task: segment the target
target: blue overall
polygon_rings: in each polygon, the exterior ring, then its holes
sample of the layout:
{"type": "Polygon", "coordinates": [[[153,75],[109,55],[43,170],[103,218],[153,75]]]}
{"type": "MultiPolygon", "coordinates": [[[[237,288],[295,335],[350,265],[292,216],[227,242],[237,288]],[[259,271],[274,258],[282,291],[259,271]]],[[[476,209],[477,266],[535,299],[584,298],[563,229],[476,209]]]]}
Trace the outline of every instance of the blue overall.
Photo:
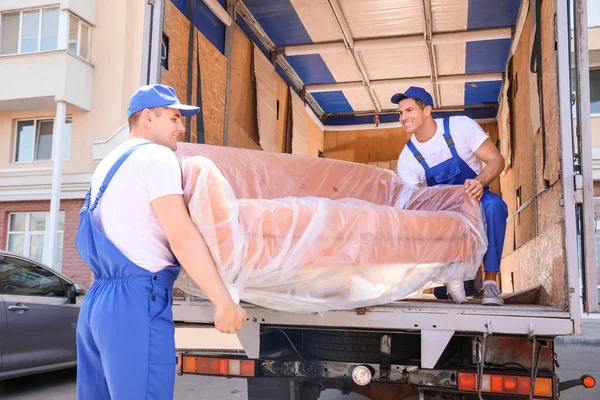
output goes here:
{"type": "MultiPolygon", "coordinates": [[[[503,249],[508,211],[506,203],[497,195],[489,191],[489,187],[485,187],[481,202],[483,208],[487,226],[488,249],[484,256],[484,272],[499,272],[501,257],[503,249]]],[[[449,118],[443,118],[444,131],[443,135],[451,153],[451,158],[431,168],[411,141],[407,142],[408,147],[425,171],[427,186],[433,186],[445,184],[456,185],[463,185],[466,179],[473,179],[478,176],[457,153],[449,128],[449,118]]],[[[436,298],[447,299],[446,287],[438,287],[433,291],[436,298]]],[[[465,286],[466,295],[470,296],[475,292],[474,281],[466,281],[465,286]]]]}
{"type": "Polygon", "coordinates": [[[85,203],[80,212],[80,222],[75,242],[80,256],[92,269],[95,280],[87,294],[81,308],[77,328],[78,369],[77,374],[77,398],[83,400],[141,400],[154,399],[161,400],[173,398],[176,367],[176,356],[174,340],[174,324],[172,318],[172,286],[180,271],[180,265],[168,267],[155,274],[134,264],[95,225],[92,215],[108,185],[119,168],[132,152],[148,142],[133,147],[121,156],[108,172],[94,202],[90,208],[91,187],[86,196],[85,203]]]}

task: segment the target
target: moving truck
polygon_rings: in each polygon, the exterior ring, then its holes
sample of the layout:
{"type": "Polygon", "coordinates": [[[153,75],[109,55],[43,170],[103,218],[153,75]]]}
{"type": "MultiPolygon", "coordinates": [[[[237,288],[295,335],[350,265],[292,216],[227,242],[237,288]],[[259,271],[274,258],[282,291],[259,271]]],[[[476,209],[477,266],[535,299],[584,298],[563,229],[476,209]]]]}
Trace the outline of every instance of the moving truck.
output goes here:
{"type": "MultiPolygon", "coordinates": [[[[147,0],[141,83],[163,83],[174,87],[185,102],[202,106],[201,115],[188,121],[186,142],[306,155],[374,165],[392,170],[406,139],[390,96],[412,85],[425,87],[435,98],[434,116],[466,115],[476,120],[500,149],[507,167],[491,188],[508,204],[509,215],[499,283],[507,301],[503,307],[483,307],[476,299],[461,305],[434,299],[430,293],[374,307],[318,313],[288,313],[244,303],[249,320],[237,335],[220,335],[213,327],[213,307],[209,301],[180,293],[173,304],[179,373],[248,378],[248,399],[317,399],[324,389],[337,388],[344,393],[357,392],[374,399],[424,398],[437,395],[450,399],[493,398],[558,398],[560,391],[577,385],[594,386],[590,376],[560,383],[555,372],[559,364],[553,345],[556,337],[581,334],[581,314],[598,312],[589,111],[589,85],[587,81],[586,2],[559,0],[499,0],[491,2],[468,0],[353,1],[349,0],[147,0]]],[[[126,126],[97,148],[102,151],[127,137],[126,126]]]]}

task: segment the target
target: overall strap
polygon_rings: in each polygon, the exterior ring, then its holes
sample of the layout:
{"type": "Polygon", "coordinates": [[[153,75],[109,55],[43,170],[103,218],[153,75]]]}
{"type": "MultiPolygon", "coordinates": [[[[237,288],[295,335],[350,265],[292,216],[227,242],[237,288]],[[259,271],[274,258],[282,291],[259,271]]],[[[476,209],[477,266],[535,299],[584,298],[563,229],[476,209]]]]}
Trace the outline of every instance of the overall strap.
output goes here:
{"type": "Polygon", "coordinates": [[[421,153],[418,151],[410,139],[409,139],[407,143],[408,149],[412,152],[414,156],[424,169],[425,171],[429,171],[429,167],[421,153]]]}
{"type": "Polygon", "coordinates": [[[93,205],[90,211],[92,211],[97,207],[98,203],[109,184],[118,170],[128,157],[135,151],[141,147],[148,144],[152,144],[152,142],[145,142],[137,145],[133,146],[120,156],[119,158],[115,163],[110,169],[105,177],[103,182],[99,189],[99,190],[93,205]]]}
{"type": "Polygon", "coordinates": [[[450,133],[449,123],[450,121],[449,117],[447,117],[443,119],[444,130],[444,134],[443,135],[446,142],[453,157],[458,157],[457,150],[456,152],[455,144],[450,133]]]}

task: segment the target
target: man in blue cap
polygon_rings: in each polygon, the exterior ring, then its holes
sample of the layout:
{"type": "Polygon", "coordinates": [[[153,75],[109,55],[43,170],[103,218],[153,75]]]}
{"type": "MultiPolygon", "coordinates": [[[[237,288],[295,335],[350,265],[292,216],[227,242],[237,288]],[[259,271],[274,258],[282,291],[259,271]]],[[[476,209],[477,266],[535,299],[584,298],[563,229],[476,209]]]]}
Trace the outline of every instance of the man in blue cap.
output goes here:
{"type": "MultiPolygon", "coordinates": [[[[505,202],[497,195],[489,191],[488,185],[500,175],[505,166],[503,157],[484,131],[476,122],[465,116],[457,116],[440,119],[433,119],[433,98],[427,91],[419,87],[411,87],[403,93],[397,93],[391,97],[391,102],[398,105],[401,123],[405,132],[413,134],[399,156],[397,169],[400,179],[407,184],[432,186],[444,184],[463,185],[468,195],[481,202],[487,226],[488,249],[484,257],[483,305],[503,305],[504,302],[496,281],[503,249],[508,211],[505,202]]],[[[467,290],[474,291],[473,282],[466,283],[458,282],[448,282],[447,287],[437,288],[434,292],[437,298],[447,298],[446,290],[456,303],[466,302],[467,290]]]]}
{"type": "Polygon", "coordinates": [[[183,197],[181,169],[174,153],[184,128],[181,116],[192,117],[200,111],[198,107],[181,104],[172,88],[160,84],[141,87],[132,97],[128,111],[130,132],[129,138],[103,159],[95,172],[81,212],[76,244],[79,254],[92,270],[95,280],[82,305],[77,330],[78,367],[77,378],[77,398],[86,400],[131,399],[173,399],[176,357],[172,313],[172,287],[182,265],[189,275],[215,305],[215,326],[220,332],[233,333],[240,329],[246,318],[245,311],[233,301],[219,274],[205,242],[190,218],[183,197]]]}

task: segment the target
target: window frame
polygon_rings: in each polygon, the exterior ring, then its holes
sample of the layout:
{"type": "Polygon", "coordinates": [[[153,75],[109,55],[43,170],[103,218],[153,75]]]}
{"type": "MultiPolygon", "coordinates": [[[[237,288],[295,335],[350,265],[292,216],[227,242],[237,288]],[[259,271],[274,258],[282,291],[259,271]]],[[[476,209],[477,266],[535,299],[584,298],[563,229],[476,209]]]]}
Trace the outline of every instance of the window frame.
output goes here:
{"type": "MultiPolygon", "coordinates": [[[[32,258],[30,252],[31,236],[38,236],[42,236],[42,250],[45,245],[45,231],[34,231],[34,234],[32,235],[30,227],[31,225],[31,214],[45,214],[46,218],[46,223],[50,213],[46,211],[12,211],[8,213],[5,248],[9,251],[9,243],[11,235],[20,234],[24,234],[23,250],[23,254],[13,253],[15,254],[32,260],[37,262],[41,262],[41,260],[36,260],[32,258]],[[11,220],[12,216],[18,214],[25,214],[25,231],[11,231],[11,220]]],[[[64,256],[64,240],[65,228],[63,222],[63,229],[57,229],[57,244],[61,242],[59,238],[62,233],[63,243],[62,253],[64,256]]],[[[56,266],[56,270],[62,270],[62,256],[56,266]]],[[[63,221],[66,217],[66,211],[59,211],[59,213],[63,215],[63,221]]]]}
{"type": "Polygon", "coordinates": [[[66,43],[66,49],[69,53],[74,55],[84,60],[89,62],[91,59],[91,38],[92,26],[76,15],[70,12],[68,14],[69,16],[67,26],[66,34],[67,38],[66,43]],[[69,45],[70,23],[72,17],[78,21],[77,37],[76,42],[76,51],[74,52],[69,49],[69,45]],[[88,53],[86,58],[81,55],[81,47],[82,39],[81,41],[82,26],[85,25],[88,30],[87,45],[88,53]]]}
{"type": "Polygon", "coordinates": [[[56,48],[52,50],[41,50],[42,32],[43,10],[50,9],[56,9],[58,12],[58,19],[60,22],[60,16],[61,8],[55,5],[50,5],[48,6],[36,7],[17,10],[0,12],[0,38],[2,37],[2,16],[5,14],[19,13],[19,22],[17,38],[17,53],[10,53],[2,54],[1,44],[3,43],[0,41],[0,57],[5,56],[20,55],[41,53],[59,50],[58,47],[60,34],[60,25],[57,20],[56,44],[56,48]],[[23,24],[23,13],[32,11],[39,11],[38,31],[37,36],[38,40],[37,45],[37,50],[33,52],[29,52],[23,53],[21,47],[23,24]]]}
{"type": "MultiPolygon", "coordinates": [[[[54,135],[54,125],[55,117],[38,117],[34,118],[20,118],[14,120],[14,128],[13,126],[14,137],[11,162],[17,164],[40,163],[47,163],[53,161],[52,146],[50,150],[51,157],[47,159],[36,160],[36,156],[37,150],[36,146],[38,135],[39,135],[38,122],[48,121],[52,121],[53,126],[52,135],[54,135]],[[19,142],[18,127],[18,122],[24,122],[26,121],[33,121],[35,134],[34,134],[32,150],[33,154],[31,161],[21,161],[17,160],[17,150],[19,142]]],[[[70,114],[65,117],[65,124],[70,123],[71,125],[71,135],[72,135],[73,118],[70,114]]],[[[70,150],[67,157],[63,154],[62,162],[70,161],[70,150]]],[[[72,142],[70,137],[68,142],[72,142]]],[[[63,136],[65,133],[63,128],[63,130],[63,136]]]]}

